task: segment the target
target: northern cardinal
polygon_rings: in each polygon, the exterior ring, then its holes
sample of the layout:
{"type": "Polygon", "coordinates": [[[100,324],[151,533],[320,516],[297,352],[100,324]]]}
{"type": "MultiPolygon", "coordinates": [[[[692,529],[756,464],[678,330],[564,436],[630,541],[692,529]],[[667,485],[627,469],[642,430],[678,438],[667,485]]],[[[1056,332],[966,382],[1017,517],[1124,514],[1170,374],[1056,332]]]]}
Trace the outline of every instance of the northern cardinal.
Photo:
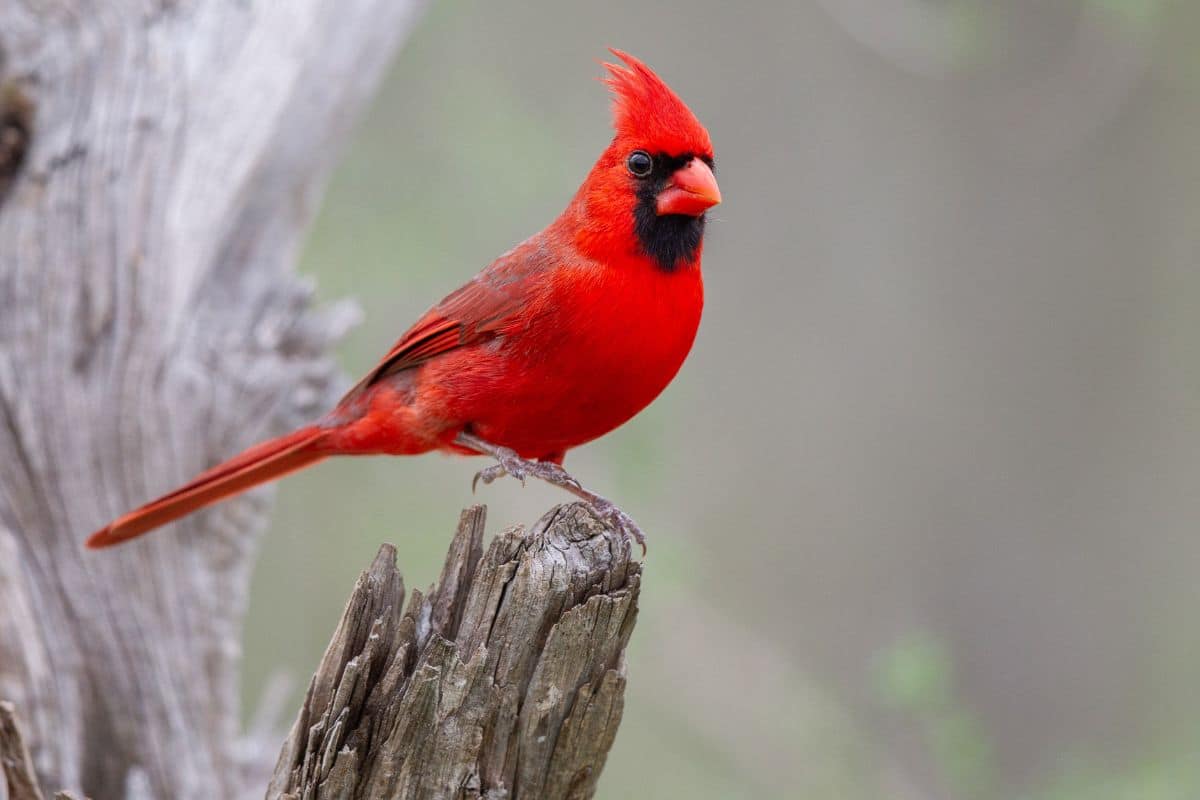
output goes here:
{"type": "Polygon", "coordinates": [[[415,454],[436,450],[492,456],[498,463],[475,475],[487,484],[504,475],[541,478],[573,492],[645,546],[642,533],[628,515],[572,478],[561,465],[567,451],[619,427],[651,402],[673,379],[691,349],[701,316],[703,291],[700,265],[706,210],[720,202],[709,134],[682,100],[644,63],[620,51],[611,51],[624,65],[604,64],[613,101],[615,135],[563,213],[548,227],[500,257],[422,316],[397,342],[383,360],[317,423],[252,447],[174,491],[111,522],[86,540],[89,548],[107,547],[140,535],[198,509],[334,455],[415,454]]]}

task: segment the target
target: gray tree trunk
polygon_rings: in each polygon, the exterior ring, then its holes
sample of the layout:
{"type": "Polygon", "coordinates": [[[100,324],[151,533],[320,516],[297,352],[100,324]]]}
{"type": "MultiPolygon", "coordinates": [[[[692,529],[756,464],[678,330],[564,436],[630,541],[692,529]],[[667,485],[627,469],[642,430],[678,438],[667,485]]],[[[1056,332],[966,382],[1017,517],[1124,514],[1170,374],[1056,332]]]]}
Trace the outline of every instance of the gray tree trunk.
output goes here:
{"type": "MultiPolygon", "coordinates": [[[[254,549],[266,513],[262,494],[241,498],[114,552],[85,552],[83,537],[120,512],[157,495],[245,445],[319,413],[332,398],[336,372],[325,351],[354,316],[345,306],[320,315],[310,310],[310,288],[290,272],[327,171],[352,123],[423,3],[419,0],[290,0],[286,3],[185,0],[161,2],[0,1],[0,697],[15,705],[42,787],[82,789],[96,798],[227,798],[260,795],[270,775],[262,744],[239,738],[237,681],[241,625],[254,549]]],[[[17,774],[24,759],[4,753],[6,774],[17,774]]]]}
{"type": "Polygon", "coordinates": [[[404,588],[391,545],[384,545],[372,566],[361,575],[279,758],[267,800],[422,798],[591,798],[621,718],[625,683],[624,651],[636,619],[641,572],[624,537],[597,520],[586,505],[576,504],[552,509],[528,532],[519,527],[502,532],[483,554],[484,508],[464,510],[439,582],[427,595],[415,590],[403,611],[404,588]]]}

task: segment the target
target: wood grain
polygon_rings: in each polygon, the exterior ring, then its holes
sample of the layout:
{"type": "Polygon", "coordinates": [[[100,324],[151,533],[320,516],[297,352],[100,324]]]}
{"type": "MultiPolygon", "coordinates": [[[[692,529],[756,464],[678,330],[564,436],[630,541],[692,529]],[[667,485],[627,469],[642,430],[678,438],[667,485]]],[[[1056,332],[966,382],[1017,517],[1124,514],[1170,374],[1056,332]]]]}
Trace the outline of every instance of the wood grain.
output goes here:
{"type": "Polygon", "coordinates": [[[82,550],[90,531],[258,439],[315,416],[334,398],[340,382],[327,349],[356,317],[352,306],[313,311],[312,288],[291,271],[330,168],[354,120],[423,5],[422,0],[292,0],[288,2],[172,1],[0,2],[0,160],[0,467],[0,696],[17,706],[41,786],[81,791],[98,798],[232,798],[260,795],[271,770],[256,746],[240,737],[238,695],[241,626],[266,493],[240,498],[131,545],[103,553],[82,550]]]}
{"type": "Polygon", "coordinates": [[[625,684],[624,652],[636,619],[641,573],[624,536],[601,522],[585,504],[555,507],[528,531],[518,527],[503,531],[483,553],[484,508],[465,509],[438,584],[425,594],[415,590],[403,610],[404,587],[391,545],[384,545],[370,568],[361,574],[281,753],[267,797],[272,800],[467,798],[591,798],[621,719],[625,684]]]}

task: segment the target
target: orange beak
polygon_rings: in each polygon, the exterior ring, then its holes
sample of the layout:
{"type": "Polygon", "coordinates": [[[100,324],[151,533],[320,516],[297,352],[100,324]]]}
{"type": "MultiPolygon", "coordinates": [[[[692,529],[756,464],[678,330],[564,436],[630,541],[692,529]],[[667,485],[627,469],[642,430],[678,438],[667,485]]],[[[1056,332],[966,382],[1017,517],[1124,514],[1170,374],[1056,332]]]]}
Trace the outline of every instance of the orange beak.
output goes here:
{"type": "Polygon", "coordinates": [[[667,186],[657,195],[656,211],[658,216],[669,215],[684,215],[696,217],[721,202],[721,195],[712,169],[705,162],[698,158],[692,158],[689,162],[674,172],[667,186]]]}

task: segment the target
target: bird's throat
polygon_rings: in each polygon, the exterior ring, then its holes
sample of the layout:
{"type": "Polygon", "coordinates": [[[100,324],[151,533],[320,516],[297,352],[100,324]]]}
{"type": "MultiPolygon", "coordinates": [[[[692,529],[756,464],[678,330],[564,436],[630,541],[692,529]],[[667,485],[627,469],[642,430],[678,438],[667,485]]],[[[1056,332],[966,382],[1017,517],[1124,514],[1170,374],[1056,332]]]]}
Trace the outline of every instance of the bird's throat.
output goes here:
{"type": "Polygon", "coordinates": [[[700,252],[706,220],[705,216],[669,215],[658,216],[654,196],[640,197],[635,210],[635,233],[642,251],[660,270],[672,272],[695,263],[700,252]]]}

